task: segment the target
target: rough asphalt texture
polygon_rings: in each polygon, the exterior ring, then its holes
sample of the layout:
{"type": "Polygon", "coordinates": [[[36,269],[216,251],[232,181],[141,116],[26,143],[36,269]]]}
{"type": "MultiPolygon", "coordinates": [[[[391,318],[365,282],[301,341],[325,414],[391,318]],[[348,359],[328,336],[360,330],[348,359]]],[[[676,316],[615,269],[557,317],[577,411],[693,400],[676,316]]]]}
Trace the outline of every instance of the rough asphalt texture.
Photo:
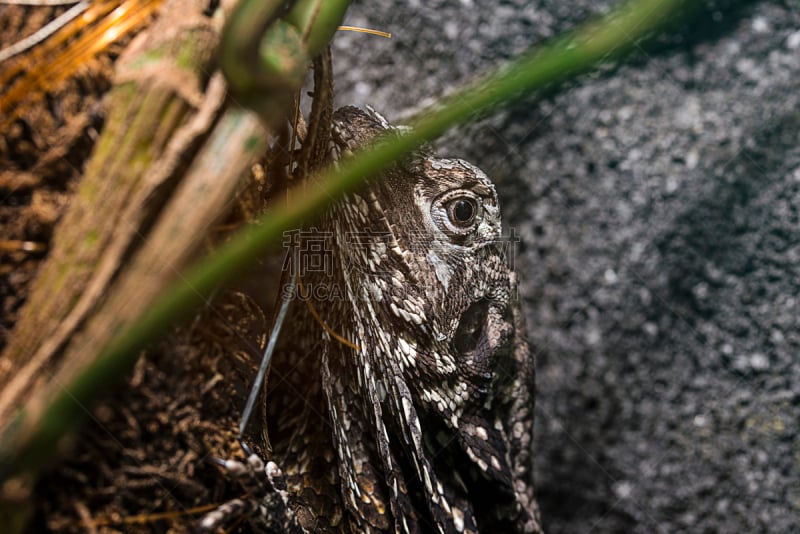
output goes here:
{"type": "MultiPolygon", "coordinates": [[[[727,2],[710,3],[699,22],[674,28],[657,39],[663,46],[640,51],[625,65],[611,65],[542,100],[528,99],[447,136],[440,152],[468,158],[486,170],[499,186],[507,225],[523,237],[517,261],[532,343],[537,353],[537,481],[544,522],[549,532],[787,532],[800,530],[800,358],[800,225],[800,2],[787,0],[734,6],[727,2]]],[[[394,122],[503,60],[609,6],[603,2],[554,0],[489,2],[442,1],[358,2],[349,12],[346,23],[391,31],[393,40],[348,33],[336,37],[335,59],[340,104],[372,105],[394,122]]]]}

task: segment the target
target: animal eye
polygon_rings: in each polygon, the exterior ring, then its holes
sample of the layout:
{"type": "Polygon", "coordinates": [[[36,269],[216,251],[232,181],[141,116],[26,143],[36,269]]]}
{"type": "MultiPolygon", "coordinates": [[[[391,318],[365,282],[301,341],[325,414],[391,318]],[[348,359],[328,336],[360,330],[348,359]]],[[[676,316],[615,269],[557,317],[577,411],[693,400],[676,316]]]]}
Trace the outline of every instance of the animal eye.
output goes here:
{"type": "Polygon", "coordinates": [[[456,239],[465,238],[477,229],[481,221],[483,210],[481,199],[471,191],[464,189],[450,191],[440,196],[433,202],[431,214],[434,221],[440,229],[451,237],[456,239]]]}
{"type": "Polygon", "coordinates": [[[476,217],[477,209],[477,204],[472,198],[462,197],[450,201],[448,207],[448,217],[453,224],[460,226],[470,226],[476,217]]]}

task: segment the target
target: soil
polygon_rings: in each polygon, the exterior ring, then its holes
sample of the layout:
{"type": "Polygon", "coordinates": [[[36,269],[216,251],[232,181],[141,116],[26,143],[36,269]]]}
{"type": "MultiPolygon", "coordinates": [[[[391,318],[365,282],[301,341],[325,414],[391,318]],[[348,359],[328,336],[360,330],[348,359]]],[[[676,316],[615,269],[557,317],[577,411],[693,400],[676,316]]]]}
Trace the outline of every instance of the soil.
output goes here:
{"type": "MultiPolygon", "coordinates": [[[[63,212],[102,124],[100,99],[110,86],[113,62],[127,38],[112,46],[105,54],[84,64],[76,74],[46,93],[28,89],[22,99],[9,102],[8,97],[18,84],[24,83],[24,75],[32,66],[33,59],[26,54],[18,55],[0,64],[0,75],[5,81],[6,75],[19,69],[20,73],[0,85],[0,119],[4,124],[13,112],[19,116],[11,124],[4,127],[0,136],[0,228],[0,300],[0,351],[5,344],[19,309],[25,298],[27,287],[45,253],[55,225],[63,212]]],[[[0,47],[4,48],[33,32],[66,8],[54,7],[12,6],[0,6],[0,47]]]]}
{"type": "MultiPolygon", "coordinates": [[[[31,503],[28,532],[192,532],[198,516],[193,507],[216,504],[237,496],[236,490],[227,488],[223,474],[210,457],[225,458],[242,454],[236,438],[238,421],[258,361],[267,324],[263,309],[270,306],[270,283],[257,282],[275,268],[259,264],[252,269],[257,275],[244,278],[238,288],[222,291],[215,301],[141,357],[133,373],[113,396],[91,411],[90,421],[71,441],[70,451],[46,472],[30,495],[22,495],[20,505],[31,503]],[[245,293],[255,294],[259,303],[245,293]]],[[[39,265],[46,257],[50,239],[71,197],[104,122],[103,96],[110,87],[115,59],[132,38],[133,33],[123,36],[100,55],[83,63],[72,76],[43,92],[40,85],[29,85],[25,97],[12,103],[8,98],[16,84],[25,83],[25,73],[35,67],[35,56],[26,52],[1,64],[0,77],[21,68],[0,93],[0,122],[14,115],[13,123],[0,134],[0,348],[5,345],[39,265]]],[[[33,32],[66,8],[4,6],[0,8],[0,49],[33,32]]],[[[254,187],[245,190],[220,235],[238,227],[264,200],[254,187]]],[[[251,436],[250,444],[258,450],[259,436],[251,436]]]]}
{"type": "MultiPolygon", "coordinates": [[[[233,487],[227,487],[223,473],[210,459],[242,455],[236,438],[239,413],[244,405],[255,366],[260,359],[258,339],[266,327],[265,318],[258,305],[241,293],[227,292],[225,296],[195,318],[190,326],[181,327],[155,349],[140,359],[131,377],[118,393],[94,410],[91,420],[77,437],[72,453],[46,476],[37,485],[31,532],[192,532],[200,515],[193,509],[224,502],[241,494],[233,487]]],[[[254,436],[249,443],[259,443],[254,436]]]]}

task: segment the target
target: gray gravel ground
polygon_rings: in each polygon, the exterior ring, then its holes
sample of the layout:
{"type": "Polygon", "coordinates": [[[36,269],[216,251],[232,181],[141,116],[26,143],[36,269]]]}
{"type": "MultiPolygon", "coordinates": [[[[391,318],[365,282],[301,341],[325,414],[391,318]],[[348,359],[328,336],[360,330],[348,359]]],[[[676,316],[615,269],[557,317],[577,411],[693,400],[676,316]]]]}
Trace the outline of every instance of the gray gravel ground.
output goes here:
{"type": "MultiPolygon", "coordinates": [[[[788,0],[737,5],[722,1],[708,3],[702,19],[660,35],[661,48],[641,50],[625,65],[610,65],[543,100],[529,99],[446,136],[441,152],[468,158],[486,170],[499,186],[506,222],[523,237],[517,261],[532,343],[537,354],[537,481],[544,522],[549,532],[791,532],[800,530],[800,361],[797,357],[800,295],[800,2],[788,0]]],[[[349,33],[337,35],[335,50],[339,103],[373,106],[395,122],[485,70],[611,5],[587,0],[383,2],[356,2],[346,23],[391,31],[391,40],[349,33]]]]}

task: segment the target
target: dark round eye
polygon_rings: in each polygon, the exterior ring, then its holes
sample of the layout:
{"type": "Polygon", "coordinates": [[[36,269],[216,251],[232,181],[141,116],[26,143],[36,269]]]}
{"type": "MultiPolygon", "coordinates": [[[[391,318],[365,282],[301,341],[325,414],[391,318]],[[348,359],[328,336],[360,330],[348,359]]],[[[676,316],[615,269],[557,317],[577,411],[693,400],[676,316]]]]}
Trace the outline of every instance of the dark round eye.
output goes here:
{"type": "Polygon", "coordinates": [[[477,206],[474,199],[466,197],[461,197],[450,202],[448,206],[448,215],[452,223],[459,226],[469,226],[473,221],[476,215],[477,210],[477,206]]]}
{"type": "Polygon", "coordinates": [[[434,223],[441,231],[457,242],[462,243],[479,228],[485,214],[484,210],[483,199],[471,190],[459,188],[447,191],[432,201],[431,216],[434,223]]]}

